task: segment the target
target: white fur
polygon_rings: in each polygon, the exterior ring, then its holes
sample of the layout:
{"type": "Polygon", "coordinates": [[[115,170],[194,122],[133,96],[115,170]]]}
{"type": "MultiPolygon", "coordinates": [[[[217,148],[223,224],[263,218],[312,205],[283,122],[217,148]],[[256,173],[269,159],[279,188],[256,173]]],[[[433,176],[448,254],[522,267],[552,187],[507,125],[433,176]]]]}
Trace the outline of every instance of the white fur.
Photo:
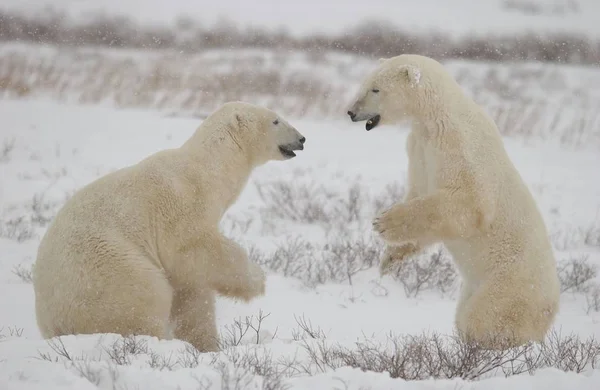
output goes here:
{"type": "Polygon", "coordinates": [[[365,80],[349,113],[355,121],[364,120],[380,115],[380,124],[390,124],[408,121],[413,125],[407,141],[408,165],[407,195],[403,202],[394,205],[374,220],[374,228],[388,244],[381,266],[382,274],[392,265],[436,242],[443,242],[451,253],[463,279],[463,283],[456,316],[456,325],[464,338],[490,348],[518,345],[530,341],[541,341],[552,324],[559,307],[559,284],[554,256],[543,219],[531,194],[507,155],[497,128],[491,118],[470,98],[463,91],[442,65],[430,58],[414,55],[402,55],[379,62],[379,67],[365,80]]]}
{"type": "Polygon", "coordinates": [[[139,334],[168,338],[172,328],[176,337],[189,342],[201,351],[218,350],[218,339],[214,314],[214,292],[247,301],[265,292],[265,275],[259,266],[249,262],[244,249],[220,233],[218,225],[225,211],[235,202],[255,167],[270,160],[286,160],[279,148],[302,149],[303,137],[297,130],[270,110],[245,103],[235,102],[225,104],[205,120],[189,140],[179,148],[159,152],[134,165],[104,176],[81,189],[60,210],[42,240],[33,272],[37,321],[42,335],[47,338],[66,334],[97,333],[139,334]]]}

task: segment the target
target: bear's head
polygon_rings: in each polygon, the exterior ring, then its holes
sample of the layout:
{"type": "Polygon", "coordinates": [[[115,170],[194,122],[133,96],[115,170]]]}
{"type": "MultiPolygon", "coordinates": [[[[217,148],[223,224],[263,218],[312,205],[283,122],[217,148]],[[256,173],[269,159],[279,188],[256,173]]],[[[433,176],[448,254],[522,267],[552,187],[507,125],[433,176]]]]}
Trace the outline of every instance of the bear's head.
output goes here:
{"type": "Polygon", "coordinates": [[[294,127],[279,115],[273,111],[261,106],[239,101],[227,102],[218,109],[205,121],[210,128],[223,128],[229,136],[237,150],[247,155],[254,165],[259,165],[272,160],[287,160],[296,156],[295,151],[304,149],[305,137],[294,127]]]}
{"type": "Polygon", "coordinates": [[[408,54],[404,54],[392,58],[379,60],[379,66],[370,74],[365,79],[347,113],[353,122],[366,121],[366,131],[370,130],[380,124],[396,124],[419,117],[433,110],[434,106],[438,104],[441,98],[445,98],[444,91],[439,88],[439,83],[443,82],[445,87],[451,77],[438,62],[428,57],[408,54]]]}

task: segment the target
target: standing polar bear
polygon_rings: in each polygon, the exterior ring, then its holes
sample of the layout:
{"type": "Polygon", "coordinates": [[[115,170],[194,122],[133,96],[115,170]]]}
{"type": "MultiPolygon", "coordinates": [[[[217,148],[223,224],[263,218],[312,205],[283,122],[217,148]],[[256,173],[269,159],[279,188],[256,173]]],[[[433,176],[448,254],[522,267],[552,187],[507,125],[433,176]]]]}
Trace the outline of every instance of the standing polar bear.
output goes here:
{"type": "Polygon", "coordinates": [[[373,223],[374,229],[387,244],[380,266],[382,274],[388,272],[391,265],[419,252],[433,243],[443,242],[452,255],[463,280],[456,316],[456,325],[463,338],[487,348],[502,348],[524,344],[529,341],[542,341],[553,322],[559,307],[559,283],[555,261],[545,225],[532,196],[507,155],[497,128],[492,120],[461,88],[440,63],[430,58],[416,55],[402,55],[388,59],[382,59],[377,69],[366,78],[348,114],[354,122],[367,120],[366,131],[380,124],[392,124],[407,120],[413,123],[407,142],[408,164],[407,192],[404,202],[395,204],[376,218],[373,223]]]}
{"type": "Polygon", "coordinates": [[[60,210],[41,242],[33,272],[37,323],[44,338],[68,334],[108,333],[148,335],[167,339],[172,329],[176,338],[189,342],[200,351],[217,351],[218,347],[214,302],[216,293],[248,301],[265,292],[265,275],[259,266],[250,262],[244,249],[220,233],[218,226],[225,211],[236,201],[254,168],[271,160],[286,160],[295,156],[294,150],[302,150],[305,139],[293,126],[268,109],[241,102],[230,102],[219,108],[203,122],[189,140],[179,148],[161,151],[133,165],[104,176],[81,189],[60,210]]]}

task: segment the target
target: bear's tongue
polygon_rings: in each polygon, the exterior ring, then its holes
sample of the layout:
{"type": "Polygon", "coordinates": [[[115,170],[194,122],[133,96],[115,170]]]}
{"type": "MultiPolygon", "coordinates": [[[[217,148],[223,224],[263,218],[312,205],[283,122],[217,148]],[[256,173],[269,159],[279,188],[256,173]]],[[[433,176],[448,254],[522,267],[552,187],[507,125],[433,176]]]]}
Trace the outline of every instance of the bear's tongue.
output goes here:
{"type": "Polygon", "coordinates": [[[380,115],[375,115],[375,116],[369,119],[366,123],[365,127],[368,132],[370,130],[377,126],[380,120],[380,115]]]}

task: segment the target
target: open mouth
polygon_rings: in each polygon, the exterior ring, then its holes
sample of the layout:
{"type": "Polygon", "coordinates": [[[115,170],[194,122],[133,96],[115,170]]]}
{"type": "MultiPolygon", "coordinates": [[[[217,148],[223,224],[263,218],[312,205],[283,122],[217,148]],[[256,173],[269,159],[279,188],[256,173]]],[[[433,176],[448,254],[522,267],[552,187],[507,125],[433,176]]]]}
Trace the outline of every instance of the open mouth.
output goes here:
{"type": "Polygon", "coordinates": [[[377,126],[381,118],[379,114],[376,115],[367,120],[365,127],[368,132],[370,130],[377,126]]]}
{"type": "Polygon", "coordinates": [[[304,146],[300,143],[296,145],[281,145],[279,146],[279,150],[282,155],[286,157],[291,158],[295,157],[296,155],[295,151],[298,150],[303,150],[304,146]]]}
{"type": "Polygon", "coordinates": [[[282,155],[287,157],[291,158],[296,156],[296,154],[293,150],[288,148],[288,147],[283,146],[279,146],[279,149],[282,155]]]}

